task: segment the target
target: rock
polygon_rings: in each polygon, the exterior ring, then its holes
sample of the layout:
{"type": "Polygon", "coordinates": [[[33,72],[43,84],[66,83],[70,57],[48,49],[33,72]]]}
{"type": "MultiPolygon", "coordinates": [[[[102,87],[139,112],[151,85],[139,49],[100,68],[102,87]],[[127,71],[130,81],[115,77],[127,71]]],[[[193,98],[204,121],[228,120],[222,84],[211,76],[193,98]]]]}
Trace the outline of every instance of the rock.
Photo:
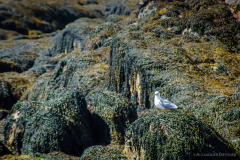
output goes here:
{"type": "Polygon", "coordinates": [[[94,0],[78,0],[78,4],[82,5],[93,4],[98,4],[98,2],[94,0]]]}
{"type": "Polygon", "coordinates": [[[94,19],[82,18],[78,20],[77,20],[73,23],[69,24],[67,28],[66,28],[56,35],[54,47],[51,49],[47,51],[45,51],[44,55],[52,56],[53,57],[61,53],[69,53],[75,49],[79,49],[81,51],[83,48],[85,44],[85,40],[87,36],[88,33],[92,30],[93,26],[94,24],[94,26],[99,24],[99,19],[94,19]]]}
{"type": "Polygon", "coordinates": [[[125,17],[124,16],[120,16],[115,14],[113,14],[109,16],[104,20],[107,22],[111,22],[116,23],[124,19],[125,17]]]}
{"type": "Polygon", "coordinates": [[[6,81],[2,81],[1,79],[0,84],[0,92],[1,90],[0,94],[1,108],[1,109],[5,109],[10,110],[13,105],[17,102],[17,100],[16,96],[13,95],[11,89],[11,85],[6,81]]]}
{"type": "Polygon", "coordinates": [[[87,108],[85,100],[81,93],[76,90],[61,89],[57,89],[54,93],[48,94],[45,101],[39,102],[19,102],[15,105],[11,111],[10,115],[6,121],[4,135],[5,133],[5,144],[12,145],[15,151],[22,154],[33,155],[41,155],[41,153],[47,153],[51,152],[60,151],[72,155],[80,156],[84,149],[94,144],[94,142],[89,124],[89,112],[87,108]]]}
{"type": "Polygon", "coordinates": [[[19,159],[23,160],[21,159],[27,160],[42,159],[46,159],[57,160],[61,159],[68,160],[78,160],[79,158],[79,157],[68,155],[62,152],[51,152],[53,153],[43,154],[39,155],[41,156],[37,156],[23,155],[7,155],[0,157],[0,158],[5,159],[19,159]]]}
{"type": "Polygon", "coordinates": [[[0,73],[4,72],[15,71],[20,73],[21,71],[22,73],[22,70],[19,65],[12,61],[7,61],[0,59],[0,73]]]}
{"type": "MultiPolygon", "coordinates": [[[[227,154],[232,154],[231,159],[239,159],[240,155],[239,154],[230,143],[221,136],[211,127],[207,125],[198,120],[193,117],[183,113],[175,112],[164,112],[157,114],[153,114],[150,112],[149,114],[135,121],[129,128],[126,137],[125,153],[129,159],[164,159],[162,158],[171,159],[199,159],[200,154],[214,154],[218,153],[227,154]]],[[[223,156],[217,158],[221,159],[228,159],[229,157],[223,156]]],[[[214,157],[206,157],[209,159],[214,159],[214,157]]]]}
{"type": "Polygon", "coordinates": [[[8,115],[9,111],[7,110],[0,110],[0,121],[3,119],[8,115]]]}
{"type": "Polygon", "coordinates": [[[238,125],[231,124],[233,125],[226,125],[233,122],[237,124],[238,123],[240,122],[240,111],[239,107],[235,107],[240,105],[239,98],[239,91],[238,91],[231,97],[223,96],[219,96],[212,98],[200,107],[199,105],[193,105],[187,110],[193,113],[197,116],[203,121],[207,123],[213,122],[217,120],[216,119],[220,118],[222,122],[212,123],[210,124],[222,135],[227,138],[238,136],[240,135],[239,129],[238,125]],[[232,131],[229,133],[228,129],[232,131]],[[221,127],[225,126],[224,129],[221,127]],[[218,116],[215,115],[217,114],[218,116]]]}
{"type": "Polygon", "coordinates": [[[10,72],[0,73],[0,108],[3,109],[10,110],[13,105],[19,100],[25,91],[32,86],[38,76],[37,74],[29,71],[27,71],[20,74],[16,72],[10,72]]]}
{"type": "Polygon", "coordinates": [[[0,27],[6,29],[10,30],[14,30],[23,34],[28,34],[32,30],[39,30],[45,33],[49,33],[57,30],[58,29],[64,29],[65,25],[79,18],[84,17],[95,18],[100,16],[91,10],[76,4],[78,3],[68,1],[63,3],[62,1],[52,3],[50,2],[38,2],[32,1],[34,2],[25,1],[17,2],[19,1],[14,1],[5,5],[1,5],[2,9],[0,13],[0,27]]]}
{"type": "Polygon", "coordinates": [[[87,95],[88,108],[92,114],[93,119],[92,126],[94,126],[94,131],[92,132],[97,134],[95,136],[98,141],[98,143],[103,144],[122,144],[124,143],[126,128],[128,128],[130,124],[136,120],[137,118],[137,114],[136,110],[128,99],[119,94],[114,93],[114,92],[105,91],[103,92],[90,92],[88,96],[87,95]]]}
{"type": "Polygon", "coordinates": [[[106,146],[96,145],[98,146],[93,146],[86,149],[80,158],[80,160],[84,160],[106,159],[119,160],[123,160],[127,158],[122,154],[122,150],[114,146],[106,146]]]}
{"type": "MultiPolygon", "coordinates": [[[[11,152],[0,140],[0,156],[1,156],[9,154],[11,154],[11,152]]],[[[0,157],[0,158],[1,158],[2,157],[0,157]]]]}
{"type": "Polygon", "coordinates": [[[104,12],[106,11],[110,11],[105,15],[105,19],[106,18],[111,15],[113,14],[122,15],[130,15],[130,14],[133,10],[133,9],[126,5],[124,2],[119,1],[117,2],[112,2],[108,3],[106,9],[105,7],[104,12]]]}
{"type": "Polygon", "coordinates": [[[93,50],[97,49],[101,47],[105,47],[110,46],[112,39],[118,32],[119,31],[121,30],[123,26],[119,24],[115,24],[111,22],[106,22],[99,25],[96,27],[90,32],[89,33],[86,39],[85,46],[84,45],[84,50],[93,50]]]}
{"type": "Polygon", "coordinates": [[[4,49],[0,50],[0,59],[2,59],[6,61],[12,61],[16,63],[20,66],[23,71],[25,71],[32,67],[36,58],[38,57],[38,54],[36,52],[38,51],[39,47],[37,47],[38,44],[31,42],[33,43],[28,43],[27,45],[14,47],[15,48],[4,49]]]}
{"type": "Polygon", "coordinates": [[[240,148],[240,140],[232,140],[231,143],[237,147],[239,150],[240,148]]]}
{"type": "Polygon", "coordinates": [[[28,70],[31,71],[38,73],[40,75],[44,74],[44,73],[53,71],[53,68],[54,70],[56,64],[57,64],[59,60],[65,56],[67,55],[65,54],[61,54],[57,56],[52,58],[53,57],[43,56],[39,56],[34,62],[34,63],[33,67],[28,70]]]}
{"type": "Polygon", "coordinates": [[[59,61],[54,69],[51,73],[46,73],[39,77],[37,82],[34,85],[31,90],[28,91],[22,98],[22,100],[36,101],[40,100],[44,97],[49,93],[53,92],[55,89],[64,87],[73,88],[77,88],[86,96],[91,90],[100,89],[105,85],[107,77],[108,71],[108,65],[107,67],[109,52],[109,48],[105,47],[106,48],[102,47],[101,49],[94,51],[77,52],[75,53],[69,54],[63,58],[59,61]],[[92,61],[92,59],[97,56],[96,61],[92,61]],[[102,63],[98,63],[101,61],[102,63]]]}
{"type": "Polygon", "coordinates": [[[26,25],[23,23],[19,21],[11,19],[7,19],[5,20],[0,23],[0,27],[4,29],[7,29],[16,31],[22,34],[23,34],[27,35],[29,31],[26,25]]]}
{"type": "Polygon", "coordinates": [[[236,5],[240,4],[239,0],[225,0],[227,4],[234,6],[238,6],[236,5]]]}

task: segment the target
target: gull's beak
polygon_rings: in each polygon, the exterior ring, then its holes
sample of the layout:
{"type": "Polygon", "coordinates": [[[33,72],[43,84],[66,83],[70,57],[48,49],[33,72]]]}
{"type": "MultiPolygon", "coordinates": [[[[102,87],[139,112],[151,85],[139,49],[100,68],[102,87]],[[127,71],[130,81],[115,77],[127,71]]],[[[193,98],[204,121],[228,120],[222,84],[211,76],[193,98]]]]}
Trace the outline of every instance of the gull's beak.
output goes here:
{"type": "Polygon", "coordinates": [[[156,95],[155,93],[154,96],[156,95]]]}

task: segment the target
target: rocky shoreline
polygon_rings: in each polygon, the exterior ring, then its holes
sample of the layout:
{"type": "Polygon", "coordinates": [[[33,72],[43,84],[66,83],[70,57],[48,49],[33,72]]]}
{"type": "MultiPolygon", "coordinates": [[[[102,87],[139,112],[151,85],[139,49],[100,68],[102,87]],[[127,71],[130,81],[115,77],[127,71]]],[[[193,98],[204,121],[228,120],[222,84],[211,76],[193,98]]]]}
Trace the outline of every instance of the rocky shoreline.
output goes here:
{"type": "Polygon", "coordinates": [[[0,159],[143,159],[236,159],[240,159],[240,47],[240,4],[234,1],[212,0],[202,1],[198,0],[180,1],[169,0],[141,1],[135,0],[125,1],[97,0],[42,1],[32,0],[28,2],[24,0],[0,1],[1,40],[0,51],[0,159]],[[157,109],[153,103],[154,91],[159,91],[163,97],[173,102],[184,110],[168,111],[157,109]]]}

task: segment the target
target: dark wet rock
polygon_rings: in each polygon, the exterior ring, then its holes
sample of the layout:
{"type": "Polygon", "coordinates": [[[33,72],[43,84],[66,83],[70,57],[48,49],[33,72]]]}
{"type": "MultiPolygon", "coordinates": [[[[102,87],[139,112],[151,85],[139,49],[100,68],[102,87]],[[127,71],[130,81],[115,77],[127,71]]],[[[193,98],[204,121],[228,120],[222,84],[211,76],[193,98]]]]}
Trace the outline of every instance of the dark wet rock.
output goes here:
{"type": "Polygon", "coordinates": [[[0,140],[0,156],[7,155],[7,154],[11,154],[11,152],[0,140]]]}
{"type": "Polygon", "coordinates": [[[96,133],[95,137],[97,137],[98,143],[103,144],[124,144],[126,128],[128,128],[130,124],[136,120],[137,118],[137,114],[136,109],[127,98],[123,97],[121,94],[117,94],[114,92],[106,91],[100,92],[96,92],[92,91],[94,92],[90,92],[88,96],[87,95],[88,108],[92,114],[93,120],[92,126],[95,125],[93,133],[96,133]]]}
{"type": "MultiPolygon", "coordinates": [[[[131,159],[187,159],[198,159],[202,158],[196,154],[209,154],[220,153],[233,154],[232,159],[239,159],[240,156],[231,144],[216,132],[213,128],[208,125],[203,123],[195,118],[186,114],[177,112],[164,112],[156,114],[150,113],[137,120],[129,127],[128,132],[126,139],[125,154],[131,159]]],[[[221,159],[227,159],[230,157],[224,156],[217,158],[221,159]]],[[[206,157],[209,159],[215,159],[215,157],[206,157]]]]}
{"type": "Polygon", "coordinates": [[[10,110],[13,105],[18,101],[26,90],[32,86],[38,76],[36,73],[28,71],[27,71],[19,74],[20,73],[14,72],[8,72],[0,73],[0,108],[3,109],[10,110]]]}
{"type": "Polygon", "coordinates": [[[80,160],[92,160],[103,159],[122,160],[126,159],[126,157],[122,154],[122,150],[114,146],[106,146],[96,145],[98,146],[93,146],[86,149],[80,158],[80,160]]]}
{"type": "Polygon", "coordinates": [[[94,4],[100,4],[95,0],[80,0],[77,2],[81,5],[94,4]]]}
{"type": "Polygon", "coordinates": [[[1,59],[0,60],[0,73],[5,72],[14,71],[19,72],[19,73],[23,71],[20,67],[19,65],[12,61],[5,61],[1,59]]]}
{"type": "Polygon", "coordinates": [[[5,109],[10,110],[13,105],[17,102],[17,97],[13,95],[12,91],[11,90],[11,85],[6,81],[1,80],[0,83],[0,95],[1,109],[5,109]]]}
{"type": "Polygon", "coordinates": [[[0,121],[3,119],[8,115],[9,111],[7,110],[0,110],[0,121]]]}
{"type": "MultiPolygon", "coordinates": [[[[12,16],[10,12],[3,9],[0,9],[0,22],[8,19],[8,18],[12,18],[10,17],[12,16]]],[[[1,6],[0,8],[2,8],[1,6]]]]}
{"type": "Polygon", "coordinates": [[[87,109],[86,102],[84,98],[81,93],[76,90],[62,89],[57,89],[54,93],[48,94],[45,101],[37,102],[19,102],[15,105],[11,111],[10,115],[7,119],[5,125],[5,143],[13,146],[15,151],[22,154],[38,155],[42,153],[47,153],[51,152],[60,151],[72,155],[80,156],[84,149],[94,144],[92,135],[89,124],[89,114],[87,109]],[[37,137],[41,137],[40,139],[37,137]]]}
{"type": "Polygon", "coordinates": [[[19,21],[11,19],[7,19],[5,20],[0,23],[0,27],[4,29],[13,30],[19,32],[19,33],[27,35],[29,31],[26,24],[23,23],[19,21]]]}
{"type": "Polygon", "coordinates": [[[82,6],[78,6],[78,5],[72,2],[54,2],[56,3],[43,2],[13,1],[13,2],[5,5],[1,5],[2,10],[0,14],[0,20],[1,24],[0,27],[10,30],[14,30],[19,32],[23,34],[28,34],[30,30],[39,30],[43,32],[48,33],[55,31],[58,29],[64,29],[65,25],[79,18],[84,17],[95,18],[100,16],[94,12],[82,6]]]}

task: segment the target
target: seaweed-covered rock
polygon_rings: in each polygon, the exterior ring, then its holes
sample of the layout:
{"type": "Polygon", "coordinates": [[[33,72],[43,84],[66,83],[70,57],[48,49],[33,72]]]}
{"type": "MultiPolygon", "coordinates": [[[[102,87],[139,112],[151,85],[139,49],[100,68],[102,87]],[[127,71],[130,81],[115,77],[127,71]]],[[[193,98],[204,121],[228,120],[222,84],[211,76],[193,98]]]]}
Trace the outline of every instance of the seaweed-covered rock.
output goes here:
{"type": "Polygon", "coordinates": [[[35,157],[37,156],[23,155],[7,155],[0,157],[0,159],[13,160],[17,160],[15,159],[22,160],[36,160],[40,159],[44,160],[48,159],[55,160],[78,160],[79,158],[79,157],[68,155],[62,152],[51,152],[53,153],[44,154],[40,154],[42,155],[35,157]]]}
{"type": "Polygon", "coordinates": [[[0,121],[3,119],[8,115],[9,111],[7,110],[0,110],[0,121]]]}
{"type": "Polygon", "coordinates": [[[7,61],[0,59],[0,73],[4,72],[15,71],[20,73],[21,71],[22,73],[22,70],[19,65],[14,62],[10,61],[7,61]]]}
{"type": "Polygon", "coordinates": [[[126,130],[130,125],[133,122],[137,119],[137,115],[136,110],[128,99],[117,93],[108,91],[98,92],[94,92],[94,91],[89,93],[87,97],[88,104],[88,108],[92,114],[93,119],[92,126],[94,126],[94,132],[92,133],[96,133],[95,137],[97,137],[98,143],[107,144],[111,142],[111,144],[122,144],[124,143],[125,135],[126,130]]]}
{"type": "Polygon", "coordinates": [[[68,154],[80,156],[84,149],[94,144],[92,135],[88,121],[89,121],[89,112],[88,112],[85,100],[81,93],[76,90],[59,89],[54,92],[48,95],[46,100],[41,102],[20,102],[15,105],[12,110],[6,121],[4,135],[5,133],[5,141],[8,145],[13,147],[13,150],[19,153],[24,154],[36,155],[41,155],[41,153],[47,153],[57,151],[61,151],[68,154]]]}
{"type": "Polygon", "coordinates": [[[31,42],[25,45],[20,45],[12,48],[4,49],[0,50],[0,59],[2,59],[6,61],[12,61],[19,65],[23,71],[25,71],[32,67],[34,64],[35,59],[39,56],[38,53],[39,52],[43,50],[47,47],[52,46],[48,44],[44,44],[33,42],[31,42]]]}
{"type": "Polygon", "coordinates": [[[35,101],[42,100],[48,93],[52,93],[58,88],[78,88],[83,94],[85,96],[92,90],[103,88],[106,82],[109,68],[108,68],[109,48],[105,47],[104,49],[103,47],[98,50],[82,52],[77,52],[69,54],[63,58],[59,61],[54,69],[51,73],[46,73],[39,77],[37,81],[33,86],[22,98],[22,100],[35,101]]]}
{"type": "Polygon", "coordinates": [[[11,150],[10,152],[9,150],[0,140],[0,157],[4,155],[11,154],[11,150]]]}
{"type": "Polygon", "coordinates": [[[111,45],[112,38],[121,30],[123,26],[119,24],[115,24],[112,22],[106,22],[101,24],[96,27],[90,32],[89,33],[86,39],[84,50],[89,50],[96,49],[102,47],[106,47],[111,45]]]}
{"type": "Polygon", "coordinates": [[[117,148],[116,146],[108,145],[110,146],[106,146],[96,145],[98,146],[93,146],[88,148],[85,150],[80,158],[80,160],[100,160],[98,159],[105,160],[109,159],[114,160],[123,160],[127,158],[122,154],[122,150],[119,148],[121,147],[117,148]]]}
{"type": "Polygon", "coordinates": [[[43,55],[38,57],[34,62],[34,63],[33,67],[28,70],[31,71],[38,73],[40,75],[41,75],[47,72],[49,73],[49,72],[53,71],[53,70],[60,59],[61,59],[65,56],[67,55],[64,53],[62,54],[57,55],[59,56],[53,57],[43,56],[43,55]]]}
{"type": "Polygon", "coordinates": [[[14,96],[11,90],[11,85],[6,81],[1,80],[0,83],[0,95],[1,109],[5,109],[10,110],[11,108],[14,104],[15,102],[16,104],[17,100],[16,96],[14,96]]]}
{"type": "Polygon", "coordinates": [[[93,4],[98,4],[98,2],[94,0],[78,0],[78,4],[82,5],[93,4]]]}
{"type": "Polygon", "coordinates": [[[104,7],[104,11],[110,11],[105,15],[105,19],[106,18],[111,15],[113,14],[122,15],[130,15],[131,13],[131,12],[135,9],[133,8],[137,6],[132,7],[134,6],[128,4],[131,4],[131,1],[124,3],[124,1],[119,1],[115,2],[115,1],[113,2],[109,2],[105,8],[104,7]]]}
{"type": "Polygon", "coordinates": [[[56,40],[53,48],[49,50],[44,52],[44,55],[53,57],[61,53],[69,53],[75,49],[79,49],[81,51],[83,48],[85,44],[85,40],[87,36],[87,35],[92,29],[93,28],[99,24],[99,19],[92,19],[86,18],[82,18],[78,20],[77,20],[71,24],[68,25],[67,28],[66,28],[56,35],[57,37],[55,38],[56,40]]]}
{"type": "MultiPolygon", "coordinates": [[[[232,154],[231,158],[236,160],[240,158],[240,153],[227,141],[216,132],[213,128],[208,125],[203,123],[195,118],[184,113],[174,112],[163,112],[158,114],[154,114],[150,113],[144,117],[138,119],[129,127],[126,138],[125,153],[129,159],[201,159],[203,154],[214,154],[218,153],[225,154],[232,154]]],[[[209,159],[215,159],[216,157],[219,159],[228,159],[230,158],[227,156],[218,157],[220,156],[214,156],[203,157],[209,159]]]]}
{"type": "Polygon", "coordinates": [[[100,15],[72,1],[64,1],[62,0],[57,2],[53,1],[44,2],[35,0],[30,2],[28,1],[13,1],[2,6],[4,9],[4,13],[0,14],[1,16],[0,27],[10,30],[15,30],[23,34],[29,34],[31,30],[39,30],[46,33],[52,32],[58,29],[64,29],[65,25],[79,18],[83,17],[87,17],[92,18],[101,17],[100,15]]]}
{"type": "Polygon", "coordinates": [[[188,110],[193,113],[203,121],[207,123],[212,125],[215,129],[225,137],[229,139],[231,139],[231,137],[236,137],[240,136],[240,132],[239,125],[235,125],[240,123],[240,95],[239,97],[240,93],[239,91],[230,97],[224,96],[219,96],[212,98],[204,104],[203,105],[199,105],[193,104],[188,110]],[[218,119],[222,119],[219,122],[218,119]]]}
{"type": "Polygon", "coordinates": [[[33,85],[38,76],[39,75],[35,73],[30,71],[26,71],[21,73],[13,72],[8,72],[0,73],[0,108],[3,109],[10,110],[13,105],[20,99],[25,91],[33,85]]]}

